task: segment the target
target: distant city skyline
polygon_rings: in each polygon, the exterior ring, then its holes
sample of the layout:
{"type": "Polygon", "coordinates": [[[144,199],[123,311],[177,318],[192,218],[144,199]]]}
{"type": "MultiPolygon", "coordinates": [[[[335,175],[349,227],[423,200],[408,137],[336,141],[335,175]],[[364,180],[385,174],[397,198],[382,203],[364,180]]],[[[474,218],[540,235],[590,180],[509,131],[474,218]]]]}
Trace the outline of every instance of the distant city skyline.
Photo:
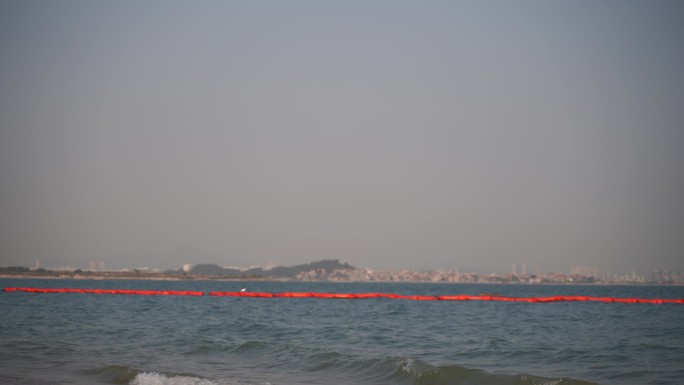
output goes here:
{"type": "Polygon", "coordinates": [[[556,272],[561,273],[600,277],[603,273],[628,274],[634,271],[641,275],[649,274],[655,271],[665,270],[674,271],[684,271],[674,267],[664,267],[648,269],[642,269],[626,266],[617,266],[609,267],[597,264],[590,265],[584,264],[574,264],[570,260],[568,265],[560,268],[549,268],[542,265],[529,265],[523,261],[512,262],[508,265],[494,266],[489,268],[475,265],[458,264],[458,258],[454,258],[454,264],[439,266],[422,266],[418,264],[405,266],[391,265],[364,265],[352,258],[332,258],[322,257],[290,263],[279,263],[272,261],[255,262],[260,259],[229,258],[201,249],[186,245],[165,252],[148,255],[120,255],[93,259],[70,259],[36,258],[32,263],[16,265],[35,268],[44,267],[51,268],[68,267],[93,270],[114,270],[144,268],[167,270],[183,269],[185,265],[193,266],[198,264],[209,263],[225,267],[243,268],[277,266],[285,266],[309,263],[316,260],[336,259],[360,268],[425,271],[440,270],[455,270],[464,272],[497,273],[532,274],[556,272]]]}
{"type": "MultiPolygon", "coordinates": [[[[33,265],[24,267],[56,269],[77,269],[93,271],[118,271],[123,270],[146,269],[157,271],[174,270],[188,271],[194,266],[201,264],[213,264],[227,268],[238,268],[245,269],[259,267],[289,266],[314,262],[314,260],[291,264],[278,264],[271,262],[263,264],[245,264],[235,260],[226,263],[226,259],[208,252],[187,246],[185,246],[164,254],[155,255],[150,258],[143,256],[127,256],[128,259],[117,258],[101,259],[93,259],[85,261],[63,261],[50,265],[45,265],[41,259],[36,259],[33,265]],[[111,265],[105,261],[108,260],[114,264],[111,265]],[[190,257],[193,253],[196,257],[190,257]]],[[[464,273],[482,273],[511,274],[525,276],[554,273],[608,279],[614,276],[627,276],[632,275],[647,276],[659,271],[665,271],[680,272],[680,270],[667,268],[661,269],[653,269],[648,271],[625,267],[613,269],[598,265],[570,265],[564,269],[545,269],[537,265],[529,267],[523,262],[513,263],[507,270],[505,266],[489,269],[485,269],[474,266],[445,266],[425,268],[416,268],[392,266],[369,266],[353,263],[348,260],[340,259],[341,262],[346,262],[360,269],[370,269],[394,271],[452,271],[464,273]]],[[[323,260],[328,258],[321,258],[317,260],[323,260]]]]}
{"type": "Polygon", "coordinates": [[[427,1],[123,1],[106,2],[5,0],[0,7],[0,265],[71,264],[87,267],[91,259],[113,267],[142,256],[164,267],[196,262],[249,265],[295,265],[325,258],[343,260],[358,266],[420,270],[469,267],[484,271],[507,271],[513,265],[567,272],[571,266],[602,266],[613,271],[684,270],[684,71],[684,3],[677,1],[427,1]],[[184,245],[207,251],[184,262],[173,252],[184,245]]]}
{"type": "Polygon", "coordinates": [[[511,272],[482,272],[454,269],[436,269],[425,271],[417,271],[405,269],[378,269],[355,266],[336,260],[323,260],[292,266],[244,267],[222,267],[216,264],[206,263],[194,265],[185,263],[181,268],[165,269],[147,267],[116,269],[105,269],[104,261],[90,261],[88,269],[82,269],[71,266],[63,266],[55,268],[43,268],[37,259],[35,268],[19,267],[0,267],[0,275],[16,277],[52,277],[82,279],[151,279],[155,280],[200,279],[263,280],[357,282],[418,282],[451,283],[544,284],[632,284],[679,285],[684,284],[684,271],[655,270],[648,274],[641,274],[634,270],[628,273],[618,273],[592,266],[572,266],[570,273],[558,272],[543,272],[539,269],[528,273],[523,263],[522,271],[517,273],[515,263],[511,272]]]}

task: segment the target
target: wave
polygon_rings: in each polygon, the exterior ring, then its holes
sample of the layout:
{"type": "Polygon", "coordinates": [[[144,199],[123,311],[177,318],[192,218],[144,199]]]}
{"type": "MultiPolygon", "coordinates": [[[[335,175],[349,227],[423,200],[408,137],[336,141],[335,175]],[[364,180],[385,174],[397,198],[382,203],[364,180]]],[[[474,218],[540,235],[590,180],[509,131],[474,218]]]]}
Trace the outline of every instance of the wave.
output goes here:
{"type": "MultiPolygon", "coordinates": [[[[599,385],[593,382],[576,379],[546,377],[524,374],[497,374],[478,369],[455,365],[431,365],[422,361],[409,358],[392,357],[388,358],[355,358],[339,353],[317,353],[308,357],[299,374],[321,383],[356,384],[430,385],[599,385]]],[[[253,379],[232,380],[203,378],[193,374],[179,373],[163,373],[152,371],[142,371],[124,366],[111,365],[88,372],[94,374],[106,383],[128,385],[221,385],[254,384],[253,379]]],[[[287,374],[280,379],[286,381],[287,374]]]]}
{"type": "Polygon", "coordinates": [[[99,368],[83,371],[87,375],[92,375],[98,377],[101,382],[113,384],[128,384],[141,372],[137,370],[123,365],[108,365],[99,368]]]}
{"type": "Polygon", "coordinates": [[[553,378],[536,376],[524,374],[509,375],[501,374],[494,374],[479,369],[475,369],[454,365],[433,366],[422,362],[408,359],[400,367],[392,376],[392,380],[402,384],[425,385],[429,384],[434,385],[482,385],[486,384],[507,385],[598,385],[592,382],[582,380],[566,378],[553,378]]]}
{"type": "Polygon", "coordinates": [[[129,385],[219,385],[216,383],[202,378],[187,376],[168,376],[154,372],[145,372],[137,374],[130,382],[129,385]]]}
{"type": "Polygon", "coordinates": [[[117,365],[108,365],[100,368],[85,371],[86,374],[97,376],[101,382],[112,384],[131,385],[223,385],[226,383],[218,383],[190,374],[178,374],[141,371],[127,366],[117,365]]]}
{"type": "Polygon", "coordinates": [[[544,377],[525,374],[496,374],[477,369],[469,368],[457,365],[431,365],[422,361],[409,358],[360,359],[351,359],[340,354],[322,354],[312,359],[319,362],[309,368],[311,372],[324,371],[331,371],[339,374],[350,374],[349,380],[356,380],[362,383],[387,383],[403,385],[559,385],[598,385],[593,382],[568,378],[558,378],[544,377]]]}

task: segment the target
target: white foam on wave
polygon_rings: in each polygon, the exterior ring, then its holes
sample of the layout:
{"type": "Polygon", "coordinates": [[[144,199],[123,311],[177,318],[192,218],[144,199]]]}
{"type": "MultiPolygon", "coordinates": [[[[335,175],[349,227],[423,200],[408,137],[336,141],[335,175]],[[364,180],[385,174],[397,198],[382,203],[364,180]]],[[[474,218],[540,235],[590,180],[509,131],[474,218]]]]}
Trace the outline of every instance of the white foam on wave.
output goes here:
{"type": "Polygon", "coordinates": [[[214,382],[196,377],[182,376],[174,376],[170,377],[154,372],[145,372],[137,375],[128,385],[219,385],[214,382]]]}
{"type": "MultiPolygon", "coordinates": [[[[129,382],[129,385],[256,385],[253,383],[221,380],[217,382],[197,377],[187,376],[170,376],[154,372],[145,372],[143,373],[139,373],[134,379],[129,382]]],[[[264,383],[259,383],[259,385],[272,385],[265,381],[264,383]]]]}

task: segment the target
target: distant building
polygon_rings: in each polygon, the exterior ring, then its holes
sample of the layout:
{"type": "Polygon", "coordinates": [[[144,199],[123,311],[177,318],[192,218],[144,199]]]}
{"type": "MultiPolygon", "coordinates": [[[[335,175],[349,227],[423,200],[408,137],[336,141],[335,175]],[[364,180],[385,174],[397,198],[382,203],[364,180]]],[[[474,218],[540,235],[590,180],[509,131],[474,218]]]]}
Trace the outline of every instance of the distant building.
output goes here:
{"type": "Polygon", "coordinates": [[[183,272],[190,272],[192,268],[192,264],[184,264],[182,268],[183,272]]]}

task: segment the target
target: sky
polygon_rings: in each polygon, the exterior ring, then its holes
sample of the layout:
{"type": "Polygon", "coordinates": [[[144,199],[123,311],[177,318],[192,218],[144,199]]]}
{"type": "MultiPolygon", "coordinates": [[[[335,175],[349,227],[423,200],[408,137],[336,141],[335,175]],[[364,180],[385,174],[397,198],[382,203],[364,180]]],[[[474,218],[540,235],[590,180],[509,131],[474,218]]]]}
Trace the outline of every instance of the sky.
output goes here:
{"type": "Polygon", "coordinates": [[[513,263],[568,273],[572,265],[598,266],[618,271],[684,270],[684,22],[684,4],[679,1],[154,1],[5,1],[0,2],[0,265],[68,264],[85,268],[89,260],[103,260],[114,266],[118,255],[149,256],[188,246],[220,257],[226,263],[290,265],[324,259],[339,259],[356,266],[377,268],[510,270],[513,263]]]}

